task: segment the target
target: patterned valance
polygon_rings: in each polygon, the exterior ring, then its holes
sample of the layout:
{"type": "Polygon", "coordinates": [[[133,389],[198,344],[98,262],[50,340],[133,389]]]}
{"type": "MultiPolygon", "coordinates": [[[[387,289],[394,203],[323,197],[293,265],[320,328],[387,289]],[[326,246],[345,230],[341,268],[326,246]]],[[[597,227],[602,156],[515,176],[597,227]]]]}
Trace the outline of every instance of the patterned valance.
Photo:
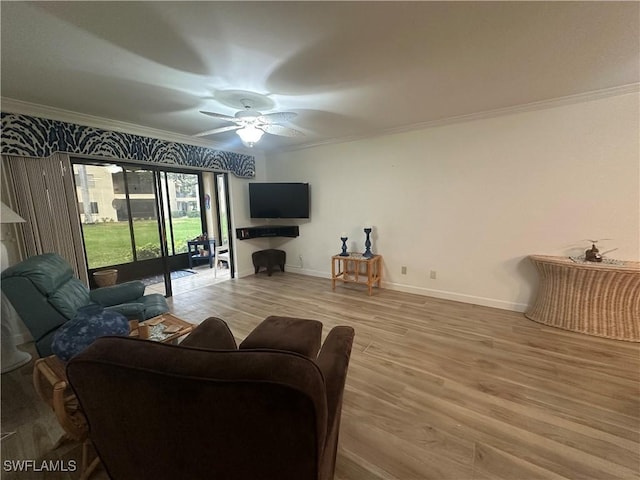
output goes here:
{"type": "Polygon", "coordinates": [[[2,127],[0,152],[4,154],[34,157],[47,157],[56,152],[99,156],[127,160],[134,160],[179,166],[192,166],[230,172],[241,178],[251,178],[255,176],[255,158],[252,156],[162,140],[126,133],[111,131],[48,119],[3,112],[1,114],[2,127]]]}

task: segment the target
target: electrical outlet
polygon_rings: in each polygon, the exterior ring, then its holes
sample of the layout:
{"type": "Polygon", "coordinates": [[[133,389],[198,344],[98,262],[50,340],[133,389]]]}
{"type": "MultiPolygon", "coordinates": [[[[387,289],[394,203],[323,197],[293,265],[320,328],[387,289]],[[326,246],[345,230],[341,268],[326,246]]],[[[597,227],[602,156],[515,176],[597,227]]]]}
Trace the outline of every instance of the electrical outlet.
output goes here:
{"type": "Polygon", "coordinates": [[[406,266],[402,266],[401,269],[401,274],[406,274],[407,272],[407,268],[406,266]]]}
{"type": "Polygon", "coordinates": [[[432,279],[436,279],[437,277],[437,272],[435,270],[431,270],[430,273],[430,278],[432,279]]]}

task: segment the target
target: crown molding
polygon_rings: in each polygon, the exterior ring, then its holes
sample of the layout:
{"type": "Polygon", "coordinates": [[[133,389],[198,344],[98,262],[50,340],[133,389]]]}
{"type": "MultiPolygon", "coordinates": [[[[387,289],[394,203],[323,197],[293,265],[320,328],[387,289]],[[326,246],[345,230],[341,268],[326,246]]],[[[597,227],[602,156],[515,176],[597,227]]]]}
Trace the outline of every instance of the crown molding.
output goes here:
{"type": "MultiPolygon", "coordinates": [[[[264,154],[294,151],[334,144],[345,143],[447,125],[497,117],[507,115],[551,108],[640,92],[640,83],[629,84],[534,102],[451,117],[380,130],[361,135],[339,137],[302,145],[279,148],[264,154]]],[[[27,115],[103,129],[132,134],[185,144],[246,154],[255,155],[255,149],[229,149],[220,145],[219,143],[171,132],[113,120],[8,98],[0,96],[0,110],[4,112],[27,115]]]]}
{"type": "Polygon", "coordinates": [[[553,108],[561,106],[596,100],[609,97],[640,93],[640,82],[609,88],[534,102],[457,116],[443,118],[431,121],[416,123],[399,127],[381,130],[365,135],[356,135],[336,138],[304,145],[285,147],[277,150],[281,152],[295,151],[332,144],[345,143],[377,137],[454,124],[532,111],[553,108]]]}
{"type": "Polygon", "coordinates": [[[600,90],[587,92],[523,104],[506,107],[446,118],[433,121],[415,124],[409,128],[390,129],[388,133],[396,133],[405,131],[432,127],[477,120],[492,118],[531,111],[554,108],[561,106],[579,103],[617,96],[640,92],[640,82],[628,85],[618,86],[600,90]]]}
{"type": "Polygon", "coordinates": [[[105,130],[131,134],[184,144],[250,155],[254,152],[247,149],[230,149],[215,142],[176,133],[108,119],[66,110],[48,106],[26,102],[5,97],[0,97],[0,110],[4,112],[25,115],[70,123],[105,130]]]}

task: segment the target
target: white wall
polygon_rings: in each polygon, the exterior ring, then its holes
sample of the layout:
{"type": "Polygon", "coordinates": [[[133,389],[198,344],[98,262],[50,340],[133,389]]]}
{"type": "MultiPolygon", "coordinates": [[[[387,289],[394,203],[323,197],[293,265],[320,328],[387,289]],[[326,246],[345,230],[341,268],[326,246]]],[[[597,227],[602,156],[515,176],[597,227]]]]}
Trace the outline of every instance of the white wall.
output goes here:
{"type": "Polygon", "coordinates": [[[383,287],[520,311],[533,301],[538,275],[526,257],[530,254],[570,255],[582,252],[591,245],[583,239],[613,238],[600,244],[601,249],[618,248],[610,257],[631,260],[640,259],[640,189],[639,114],[640,94],[635,93],[587,101],[369,139],[277,154],[267,158],[267,181],[308,181],[311,185],[311,221],[301,223],[298,239],[272,239],[272,246],[286,250],[289,269],[312,275],[330,277],[330,256],[339,252],[341,232],[347,231],[351,250],[363,251],[365,222],[374,225],[373,251],[384,255],[383,287]],[[428,278],[431,270],[438,272],[435,280],[428,278]],[[401,275],[401,266],[407,266],[407,275],[401,275]]]}
{"type": "Polygon", "coordinates": [[[232,239],[235,256],[236,277],[242,277],[254,273],[251,255],[254,251],[269,248],[268,239],[237,240],[235,233],[235,229],[247,226],[258,225],[255,220],[250,219],[249,207],[248,186],[249,182],[260,182],[266,181],[265,158],[261,152],[256,151],[255,155],[256,169],[256,174],[254,178],[248,179],[241,179],[230,173],[229,176],[229,186],[230,204],[232,223],[232,239]]]}
{"type": "Polygon", "coordinates": [[[201,196],[208,194],[211,200],[209,209],[205,211],[206,231],[208,235],[216,237],[216,246],[220,240],[217,236],[218,227],[217,216],[215,211],[217,191],[215,183],[215,175],[211,172],[203,172],[203,192],[200,193],[201,196]]]}

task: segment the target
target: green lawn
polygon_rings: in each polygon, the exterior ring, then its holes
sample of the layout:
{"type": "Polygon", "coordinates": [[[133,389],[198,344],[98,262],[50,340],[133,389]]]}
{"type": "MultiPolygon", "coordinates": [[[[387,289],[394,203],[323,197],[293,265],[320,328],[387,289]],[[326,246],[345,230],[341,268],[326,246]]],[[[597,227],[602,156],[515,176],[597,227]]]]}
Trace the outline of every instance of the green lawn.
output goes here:
{"type": "MultiPolygon", "coordinates": [[[[128,222],[104,222],[106,223],[87,224],[83,225],[83,230],[89,269],[130,262],[133,258],[128,222]]],[[[135,242],[138,249],[138,256],[146,254],[148,258],[159,255],[159,248],[158,228],[155,220],[134,220],[134,227],[135,242]]],[[[191,218],[185,217],[173,220],[173,225],[176,253],[187,252],[186,242],[202,234],[200,218],[191,218]]]]}

